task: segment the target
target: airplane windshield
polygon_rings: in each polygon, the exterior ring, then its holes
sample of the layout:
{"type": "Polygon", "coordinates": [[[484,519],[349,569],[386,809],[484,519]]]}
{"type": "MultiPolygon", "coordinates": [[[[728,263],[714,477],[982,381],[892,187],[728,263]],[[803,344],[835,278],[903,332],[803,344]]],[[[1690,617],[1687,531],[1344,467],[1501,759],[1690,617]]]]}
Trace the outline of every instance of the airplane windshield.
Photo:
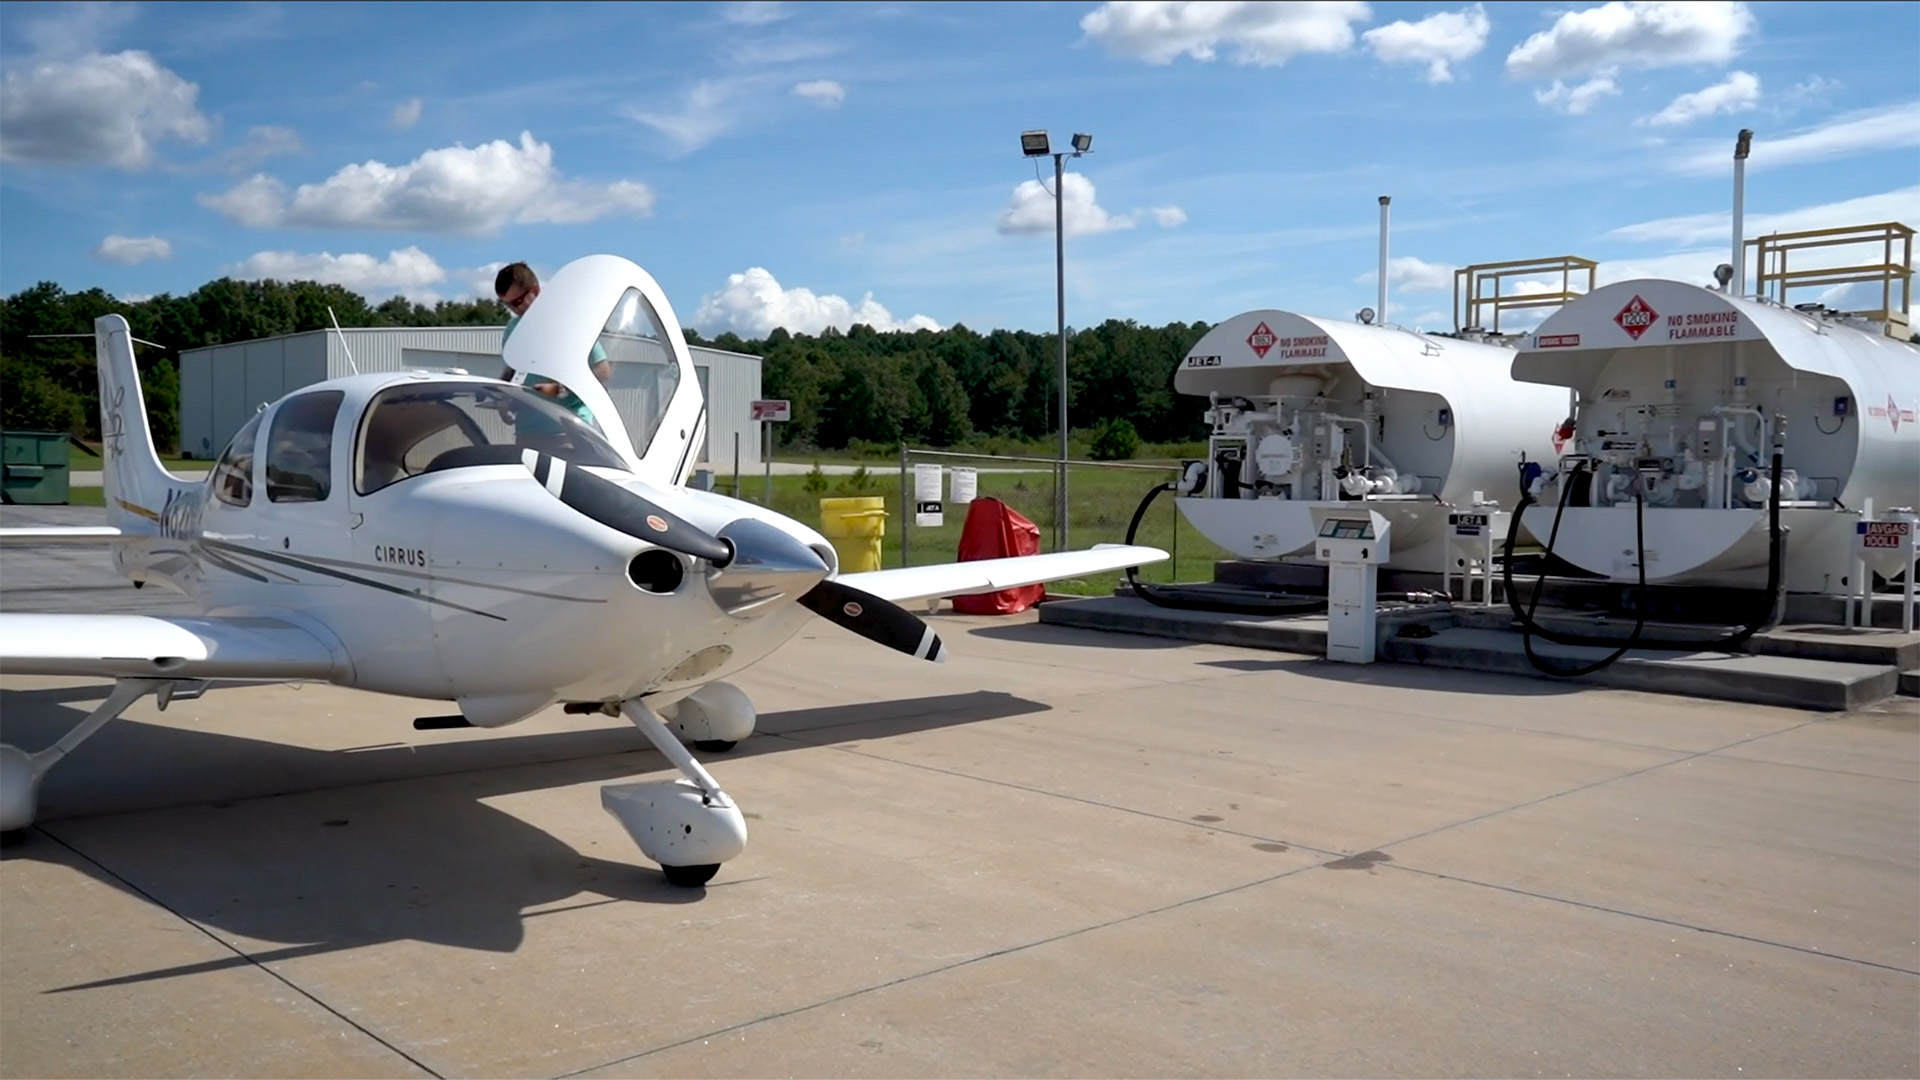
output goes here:
{"type": "Polygon", "coordinates": [[[438,459],[440,469],[469,455],[457,453],[475,446],[528,446],[575,464],[625,470],[627,465],[602,434],[555,398],[523,386],[466,382],[403,384],[377,394],[362,422],[355,468],[356,489],[362,496],[431,469],[438,459]]]}

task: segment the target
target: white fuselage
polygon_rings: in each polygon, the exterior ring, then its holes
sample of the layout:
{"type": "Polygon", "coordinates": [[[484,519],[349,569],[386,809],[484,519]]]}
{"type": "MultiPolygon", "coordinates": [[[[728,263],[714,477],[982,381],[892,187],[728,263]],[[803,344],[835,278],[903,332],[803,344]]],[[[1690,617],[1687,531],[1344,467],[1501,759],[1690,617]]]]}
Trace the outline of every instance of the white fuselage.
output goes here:
{"type": "MultiPolygon", "coordinates": [[[[384,390],[455,384],[416,375],[369,376],[316,385],[306,393],[344,392],[331,446],[330,489],[323,499],[276,501],[268,492],[269,432],[294,395],[263,412],[245,504],[220,497],[226,458],[200,486],[175,488],[159,512],[160,536],[123,544],[117,554],[129,577],[178,589],[197,599],[208,615],[271,616],[296,622],[337,647],[346,657],[336,682],[373,691],[428,699],[494,701],[505,711],[557,701],[610,701],[686,690],[748,666],[786,642],[812,615],[798,604],[779,604],[745,617],[727,614],[713,601],[707,564],[606,527],[564,505],[520,465],[475,465],[419,473],[362,494],[361,415],[384,390]],[[637,581],[628,569],[642,552],[677,561],[682,577],[671,589],[637,581]]],[[[831,571],[834,550],[818,532],[765,508],[708,492],[650,483],[614,468],[594,470],[712,535],[741,518],[766,522],[815,552],[831,571]]]]}

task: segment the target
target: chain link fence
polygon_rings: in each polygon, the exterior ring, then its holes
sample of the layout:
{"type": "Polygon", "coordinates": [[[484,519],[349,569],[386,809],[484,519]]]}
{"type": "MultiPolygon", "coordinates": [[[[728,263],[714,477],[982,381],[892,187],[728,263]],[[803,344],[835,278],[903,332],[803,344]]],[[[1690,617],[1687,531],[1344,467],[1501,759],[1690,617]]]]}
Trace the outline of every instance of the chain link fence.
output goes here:
{"type": "MultiPolygon", "coordinates": [[[[1065,550],[1081,550],[1100,543],[1124,543],[1133,514],[1151,490],[1180,476],[1181,462],[1067,462],[1065,500],[1060,497],[1061,462],[1056,459],[973,454],[908,447],[901,451],[897,489],[888,494],[888,566],[908,566],[955,561],[968,509],[955,485],[957,471],[963,489],[971,471],[975,498],[996,498],[1039,527],[1042,552],[1062,550],[1061,503],[1065,501],[1065,550]],[[916,465],[940,467],[941,525],[917,525],[915,509],[924,493],[916,490],[916,465]]],[[[1180,517],[1170,491],[1154,500],[1135,535],[1135,542],[1167,550],[1172,559],[1140,568],[1139,580],[1158,583],[1213,580],[1212,563],[1232,556],[1205,539],[1180,517]]],[[[1053,583],[1050,591],[1084,594],[1109,593],[1125,579],[1119,572],[1053,583]]]]}

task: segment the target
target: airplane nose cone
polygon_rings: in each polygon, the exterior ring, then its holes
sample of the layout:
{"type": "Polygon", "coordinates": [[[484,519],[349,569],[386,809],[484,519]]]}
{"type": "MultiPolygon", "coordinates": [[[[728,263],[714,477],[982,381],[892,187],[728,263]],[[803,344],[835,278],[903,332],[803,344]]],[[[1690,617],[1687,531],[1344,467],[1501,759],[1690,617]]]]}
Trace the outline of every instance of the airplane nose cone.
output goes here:
{"type": "Polygon", "coordinates": [[[724,568],[708,572],[708,588],[716,604],[730,615],[746,618],[762,614],[787,599],[796,599],[827,577],[828,567],[819,555],[801,541],[773,526],[748,517],[734,521],[719,531],[718,536],[730,542],[736,555],[724,568]]]}

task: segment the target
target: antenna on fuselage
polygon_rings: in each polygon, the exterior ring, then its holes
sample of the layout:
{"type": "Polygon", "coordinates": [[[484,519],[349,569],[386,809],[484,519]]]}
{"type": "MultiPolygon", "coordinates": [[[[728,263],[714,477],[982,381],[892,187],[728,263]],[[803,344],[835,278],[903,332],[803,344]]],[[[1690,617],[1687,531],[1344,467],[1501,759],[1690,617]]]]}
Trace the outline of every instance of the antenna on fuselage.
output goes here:
{"type": "Polygon", "coordinates": [[[343,351],[348,361],[350,368],[355,375],[359,374],[357,367],[353,359],[345,338],[330,304],[327,309],[335,332],[341,342],[343,351]]]}

